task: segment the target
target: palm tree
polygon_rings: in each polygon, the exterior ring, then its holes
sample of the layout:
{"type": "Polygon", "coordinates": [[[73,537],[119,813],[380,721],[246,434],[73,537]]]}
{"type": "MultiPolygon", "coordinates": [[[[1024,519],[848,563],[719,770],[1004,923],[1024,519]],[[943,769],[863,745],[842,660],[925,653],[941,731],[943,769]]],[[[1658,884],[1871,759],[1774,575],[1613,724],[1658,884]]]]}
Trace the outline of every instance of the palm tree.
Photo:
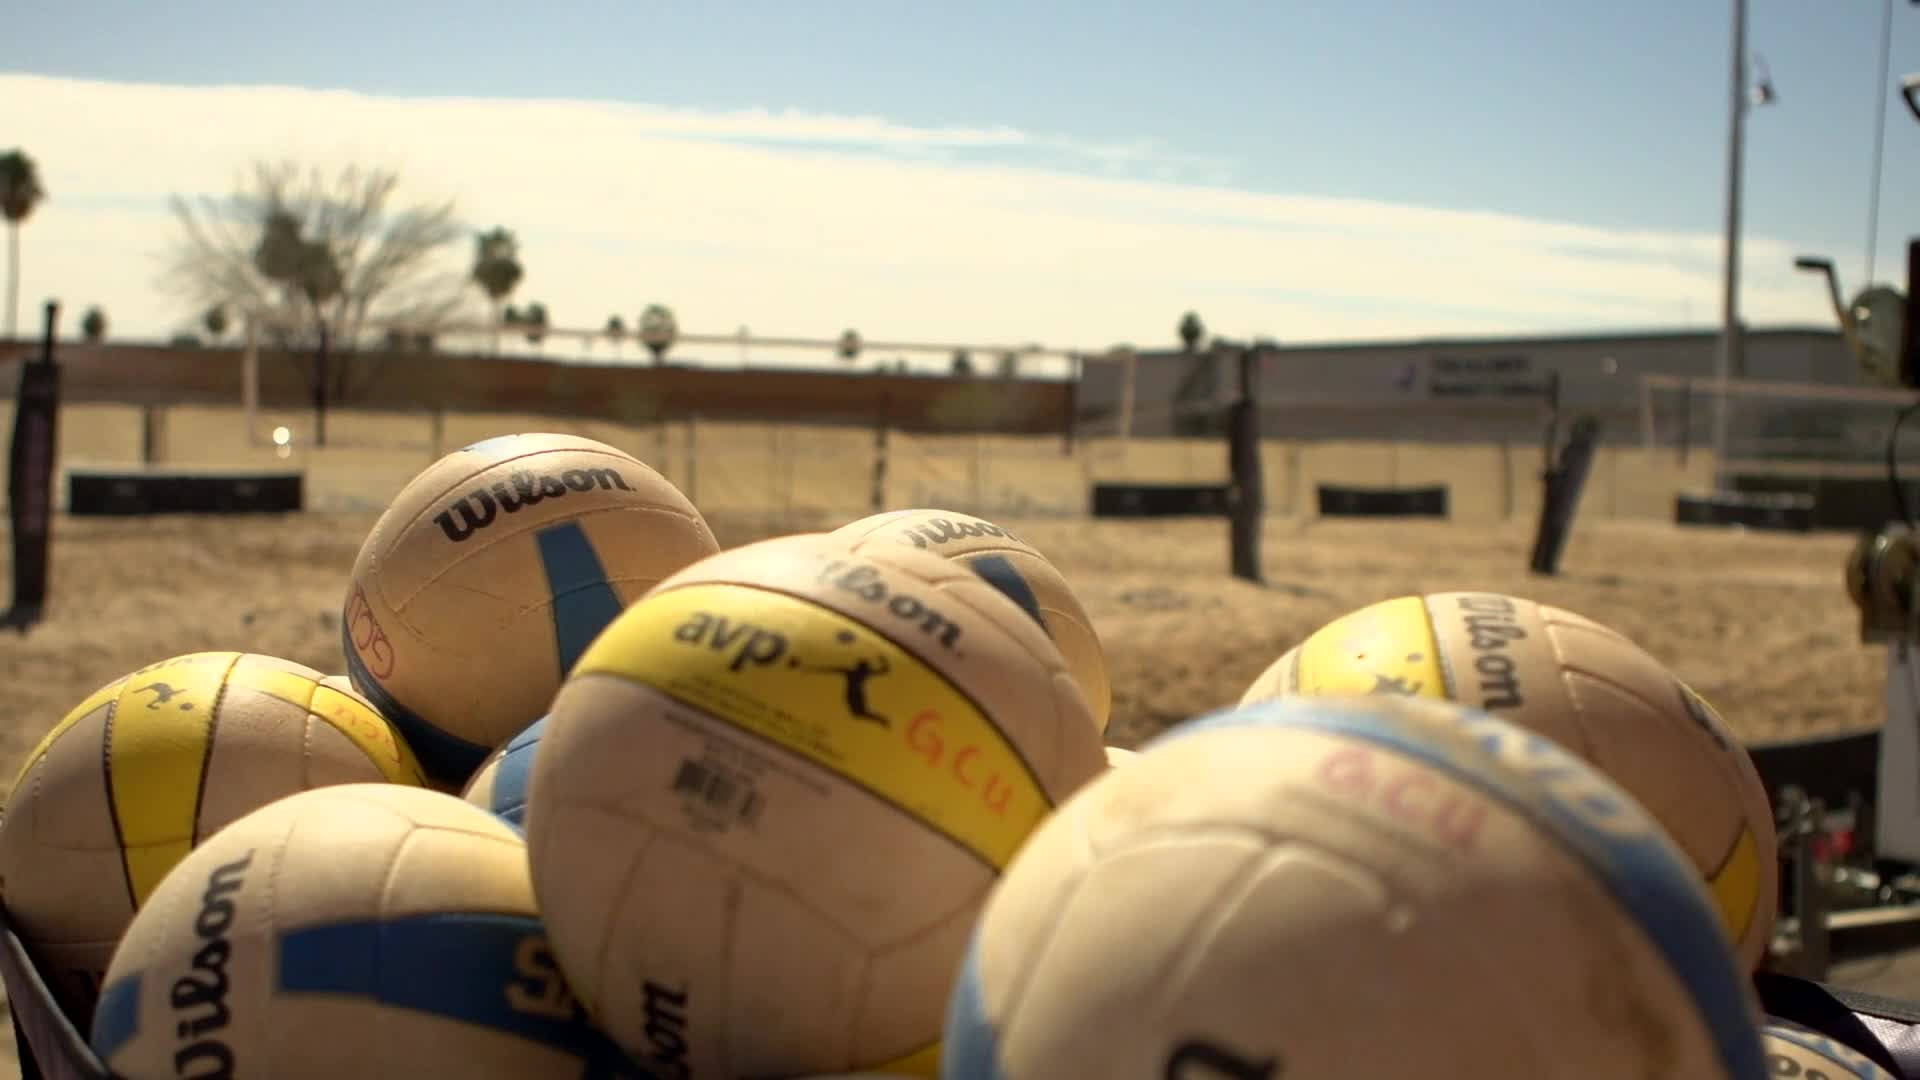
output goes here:
{"type": "Polygon", "coordinates": [[[609,316],[605,326],[605,333],[614,345],[617,356],[626,334],[626,327],[624,321],[620,315],[614,314],[609,316]]]}
{"type": "Polygon", "coordinates": [[[849,328],[844,331],[839,340],[837,351],[839,356],[844,360],[851,362],[855,361],[858,357],[862,347],[862,338],[855,329],[849,328]]]}
{"type": "Polygon", "coordinates": [[[19,281],[19,227],[45,195],[34,161],[18,148],[0,155],[0,214],[5,217],[9,233],[8,290],[6,336],[10,339],[16,337],[19,281]]]}
{"type": "Polygon", "coordinates": [[[662,363],[665,354],[677,339],[677,322],[671,310],[663,305],[651,304],[643,311],[638,326],[638,335],[643,344],[651,351],[656,365],[662,363]]]}
{"type": "Polygon", "coordinates": [[[1191,354],[1196,351],[1205,334],[1204,324],[1195,311],[1188,311],[1183,315],[1178,327],[1178,333],[1182,343],[1184,352],[1191,354]]]}
{"type": "Polygon", "coordinates": [[[502,308],[505,301],[523,277],[524,271],[518,256],[517,242],[512,233],[502,226],[476,235],[476,251],[471,276],[487,296],[496,313],[493,351],[498,352],[498,324],[506,321],[502,308]]]}
{"type": "Polygon", "coordinates": [[[108,325],[104,311],[99,306],[92,306],[86,312],[81,322],[82,333],[85,341],[91,344],[99,344],[104,338],[108,325]]]}
{"type": "Polygon", "coordinates": [[[529,343],[537,345],[541,343],[549,323],[547,310],[542,302],[535,301],[529,304],[524,313],[522,321],[527,326],[526,335],[529,343]]]}

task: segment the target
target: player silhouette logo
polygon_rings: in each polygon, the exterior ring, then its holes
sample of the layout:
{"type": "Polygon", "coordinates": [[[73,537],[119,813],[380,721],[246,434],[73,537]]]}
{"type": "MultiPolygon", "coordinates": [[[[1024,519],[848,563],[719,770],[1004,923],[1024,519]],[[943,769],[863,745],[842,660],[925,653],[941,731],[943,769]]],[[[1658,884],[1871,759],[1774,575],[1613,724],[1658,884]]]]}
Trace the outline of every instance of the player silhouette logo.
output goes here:
{"type": "MultiPolygon", "coordinates": [[[[155,695],[154,699],[145,705],[148,710],[157,710],[164,704],[168,703],[182,691],[164,682],[157,681],[148,685],[136,688],[132,692],[137,693],[145,691],[152,691],[155,695]]],[[[193,706],[189,703],[183,703],[178,707],[183,711],[191,711],[193,706]]]]}
{"type": "MultiPolygon", "coordinates": [[[[882,727],[891,727],[888,718],[871,710],[868,703],[866,686],[869,678],[890,672],[890,664],[884,654],[869,658],[862,655],[846,666],[836,666],[804,664],[797,657],[789,660],[789,666],[798,670],[841,675],[845,681],[845,705],[852,718],[877,724],[882,727]]],[[[836,633],[835,640],[842,645],[853,645],[857,639],[852,632],[843,630],[836,633]]]]}

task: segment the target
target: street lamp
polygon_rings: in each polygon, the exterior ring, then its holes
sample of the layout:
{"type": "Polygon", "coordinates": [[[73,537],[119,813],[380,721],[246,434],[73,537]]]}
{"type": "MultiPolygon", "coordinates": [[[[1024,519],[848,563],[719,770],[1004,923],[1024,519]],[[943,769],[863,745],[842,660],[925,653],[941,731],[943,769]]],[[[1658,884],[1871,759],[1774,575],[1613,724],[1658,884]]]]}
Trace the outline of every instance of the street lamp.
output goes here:
{"type": "Polygon", "coordinates": [[[1862,355],[1856,332],[1855,319],[1843,301],[1833,261],[1829,258],[1816,256],[1800,256],[1793,261],[1797,270],[1822,273],[1826,280],[1831,303],[1849,353],[1859,360],[1862,355]]]}
{"type": "Polygon", "coordinates": [[[1754,105],[1772,104],[1777,98],[1763,61],[1760,81],[1748,94],[1746,62],[1747,0],[1732,0],[1731,78],[1721,336],[1715,362],[1717,392],[1712,413],[1715,490],[1723,489],[1726,475],[1723,465],[1727,440],[1727,380],[1731,377],[1738,345],[1738,310],[1739,244],[1744,123],[1747,110],[1754,105]]]}
{"type": "Polygon", "coordinates": [[[1802,271],[1817,272],[1824,275],[1829,290],[1831,303],[1837,317],[1844,328],[1847,322],[1847,318],[1843,304],[1834,265],[1830,258],[1815,256],[1799,256],[1794,261],[1795,268],[1802,271]]]}

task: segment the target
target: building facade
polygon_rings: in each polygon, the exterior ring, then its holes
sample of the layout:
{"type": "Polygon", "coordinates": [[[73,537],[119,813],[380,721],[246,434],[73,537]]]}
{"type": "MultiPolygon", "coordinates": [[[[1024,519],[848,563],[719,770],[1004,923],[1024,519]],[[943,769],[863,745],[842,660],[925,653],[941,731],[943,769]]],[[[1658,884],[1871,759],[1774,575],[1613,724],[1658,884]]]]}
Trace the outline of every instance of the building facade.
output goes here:
{"type": "MultiPolygon", "coordinates": [[[[1546,419],[1548,386],[1557,379],[1561,416],[1592,415],[1601,422],[1603,440],[1616,443],[1641,440],[1649,404],[1663,442],[1708,438],[1712,402],[1706,389],[1690,394],[1673,387],[1644,393],[1642,375],[1713,378],[1719,338],[1714,331],[1277,347],[1257,372],[1264,431],[1275,438],[1487,442],[1541,438],[1546,419]]],[[[1167,351],[1138,353],[1133,363],[1131,434],[1148,438],[1220,432],[1221,409],[1238,394],[1236,359],[1228,355],[1167,351]]],[[[1863,388],[1866,383],[1837,330],[1790,328],[1747,330],[1737,378],[1863,388]]],[[[1823,416],[1830,420],[1853,406],[1742,397],[1729,412],[1734,441],[1775,440],[1799,426],[1815,439],[1823,416]]],[[[1077,396],[1076,418],[1083,434],[1115,434],[1123,428],[1129,363],[1119,357],[1086,358],[1077,396]]]]}

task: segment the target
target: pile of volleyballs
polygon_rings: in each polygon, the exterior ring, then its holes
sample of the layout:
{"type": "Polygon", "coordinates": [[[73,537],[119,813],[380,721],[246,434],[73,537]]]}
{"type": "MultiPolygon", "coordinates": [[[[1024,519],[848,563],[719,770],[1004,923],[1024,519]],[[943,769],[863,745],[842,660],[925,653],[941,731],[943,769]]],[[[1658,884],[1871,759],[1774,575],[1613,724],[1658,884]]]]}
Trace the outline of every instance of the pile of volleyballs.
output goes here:
{"type": "Polygon", "coordinates": [[[1816,1034],[1766,1023],[1748,981],[1770,935],[1777,885],[1773,820],[1753,765],[1706,702],[1626,638],[1571,613],[1492,593],[1395,598],[1338,619],[1277,660],[1234,706],[1178,726],[1134,753],[1103,745],[1111,693],[1097,635],[1057,569],[1001,526],[957,513],[913,509],[722,551],[697,508],[655,471],[614,447],[572,436],[525,433],[448,454],[405,487],[365,539],[344,596],[344,677],[254,653],[200,653],[166,659],[100,688],[59,721],[24,762],[0,826],[0,888],[8,918],[65,1012],[116,1076],[756,1078],[865,1075],[990,1080],[1363,1077],[1759,1077],[1783,1062],[1836,1075],[1875,1075],[1816,1034]]]}

